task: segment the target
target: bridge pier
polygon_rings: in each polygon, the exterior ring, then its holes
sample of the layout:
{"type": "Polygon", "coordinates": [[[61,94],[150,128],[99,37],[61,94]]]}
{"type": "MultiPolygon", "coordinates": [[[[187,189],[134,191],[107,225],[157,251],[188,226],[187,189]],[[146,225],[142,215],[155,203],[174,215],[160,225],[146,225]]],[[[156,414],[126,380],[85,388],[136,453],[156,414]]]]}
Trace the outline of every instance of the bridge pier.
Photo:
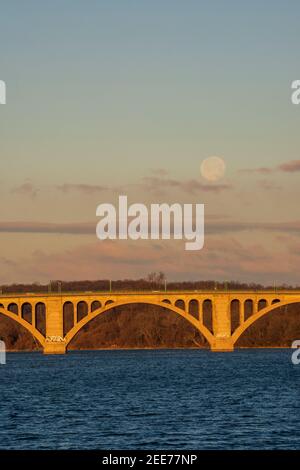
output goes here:
{"type": "Polygon", "coordinates": [[[66,344],[63,338],[63,305],[61,297],[56,298],[49,298],[47,302],[46,330],[46,340],[44,344],[44,354],[66,354],[66,344]]]}
{"type": "Polygon", "coordinates": [[[211,351],[214,352],[230,352],[234,351],[234,345],[232,340],[231,337],[226,337],[218,338],[216,337],[211,345],[211,351]]]}
{"type": "Polygon", "coordinates": [[[230,298],[228,294],[220,294],[216,295],[213,307],[213,326],[214,338],[211,344],[211,351],[234,351],[234,344],[231,338],[231,327],[230,304],[230,298]]]}
{"type": "Polygon", "coordinates": [[[66,352],[66,346],[65,342],[46,342],[44,346],[43,353],[46,354],[65,354],[66,352]]]}

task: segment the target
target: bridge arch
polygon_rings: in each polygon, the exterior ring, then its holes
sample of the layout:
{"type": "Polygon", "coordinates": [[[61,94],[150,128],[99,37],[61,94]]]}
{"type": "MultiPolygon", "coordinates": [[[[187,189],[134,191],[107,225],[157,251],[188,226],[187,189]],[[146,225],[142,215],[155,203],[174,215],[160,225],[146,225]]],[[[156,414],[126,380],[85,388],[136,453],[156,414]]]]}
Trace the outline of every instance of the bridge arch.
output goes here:
{"type": "Polygon", "coordinates": [[[28,302],[24,302],[21,306],[21,317],[28,323],[32,324],[32,323],[33,317],[32,319],[33,313],[32,304],[28,302]]]}
{"type": "Polygon", "coordinates": [[[252,298],[247,298],[249,299],[244,300],[243,304],[244,312],[244,319],[245,321],[250,317],[253,315],[254,311],[254,302],[252,298]]]}
{"type": "Polygon", "coordinates": [[[88,303],[84,301],[79,301],[78,303],[77,301],[76,314],[77,322],[81,320],[83,318],[88,315],[88,303]]]}
{"type": "Polygon", "coordinates": [[[198,319],[200,319],[200,314],[199,303],[198,299],[193,298],[189,300],[187,306],[188,304],[188,310],[189,314],[193,316],[198,319]]]}
{"type": "Polygon", "coordinates": [[[257,304],[257,310],[259,311],[263,310],[268,307],[268,302],[265,298],[261,298],[261,300],[260,298],[257,304]]]}
{"type": "Polygon", "coordinates": [[[101,302],[96,300],[92,302],[91,305],[91,310],[92,312],[101,308],[102,306],[101,302]]]}
{"type": "Polygon", "coordinates": [[[176,299],[175,303],[175,307],[176,307],[182,310],[185,310],[185,303],[183,299],[176,299]]]}
{"type": "MultiPolygon", "coordinates": [[[[7,309],[8,311],[14,313],[12,314],[18,315],[19,309],[18,305],[16,304],[18,303],[12,302],[8,305],[7,309]]],[[[1,308],[5,308],[3,306],[3,304],[1,308]]]]}
{"type": "Polygon", "coordinates": [[[81,329],[88,323],[95,318],[103,314],[108,311],[118,307],[133,304],[138,304],[155,305],[176,313],[187,320],[191,324],[202,334],[210,345],[211,345],[214,339],[213,335],[201,322],[185,311],[171,304],[169,304],[164,301],[158,302],[150,300],[132,299],[128,300],[110,303],[111,304],[106,304],[102,307],[90,313],[85,317],[78,322],[65,336],[65,343],[67,347],[70,342],[81,329]]]}
{"type": "Polygon", "coordinates": [[[202,303],[200,307],[200,313],[202,320],[203,325],[207,328],[209,332],[213,335],[213,302],[211,298],[207,298],[202,301],[202,303]]]}
{"type": "Polygon", "coordinates": [[[18,323],[23,326],[26,330],[30,332],[35,339],[39,342],[42,347],[44,347],[45,343],[45,338],[34,326],[19,315],[8,310],[1,306],[0,309],[0,313],[18,323]]]}
{"type": "Polygon", "coordinates": [[[230,301],[229,311],[230,309],[231,327],[231,333],[233,333],[239,326],[241,322],[241,303],[240,299],[236,298],[235,298],[230,301]]]}
{"type": "Polygon", "coordinates": [[[283,306],[292,305],[290,304],[300,303],[300,298],[286,301],[279,301],[276,298],[276,302],[272,303],[266,307],[258,311],[247,319],[244,323],[237,328],[231,338],[234,345],[246,330],[258,320],[266,315],[279,308],[283,306]]]}

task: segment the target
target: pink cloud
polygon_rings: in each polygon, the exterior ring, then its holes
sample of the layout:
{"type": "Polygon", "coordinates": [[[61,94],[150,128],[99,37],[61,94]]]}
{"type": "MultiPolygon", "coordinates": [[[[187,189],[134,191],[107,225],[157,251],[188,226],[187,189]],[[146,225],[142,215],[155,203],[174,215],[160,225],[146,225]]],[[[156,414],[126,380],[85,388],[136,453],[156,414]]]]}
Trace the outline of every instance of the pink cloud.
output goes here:
{"type": "Polygon", "coordinates": [[[273,168],[271,167],[263,167],[243,169],[239,170],[239,173],[254,173],[263,174],[265,175],[273,173],[275,171],[287,172],[291,173],[300,171],[300,160],[291,160],[289,161],[281,164],[273,168]]]}
{"type": "Polygon", "coordinates": [[[284,163],[278,166],[278,168],[280,171],[287,172],[299,172],[300,170],[300,160],[291,160],[291,161],[284,163]]]}
{"type": "Polygon", "coordinates": [[[272,168],[266,167],[257,167],[259,168],[254,168],[242,169],[238,171],[241,173],[253,173],[264,174],[269,174],[273,172],[274,171],[272,168]]]}

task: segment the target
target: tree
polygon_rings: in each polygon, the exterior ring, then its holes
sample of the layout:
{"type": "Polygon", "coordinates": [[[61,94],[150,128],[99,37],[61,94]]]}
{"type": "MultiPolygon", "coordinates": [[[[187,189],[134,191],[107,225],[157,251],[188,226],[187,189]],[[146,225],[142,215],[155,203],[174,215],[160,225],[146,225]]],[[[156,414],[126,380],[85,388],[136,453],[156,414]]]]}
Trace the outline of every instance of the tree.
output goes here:
{"type": "Polygon", "coordinates": [[[146,277],[146,281],[150,282],[152,284],[161,286],[165,280],[165,274],[161,271],[157,272],[153,271],[154,272],[150,272],[146,277]]]}

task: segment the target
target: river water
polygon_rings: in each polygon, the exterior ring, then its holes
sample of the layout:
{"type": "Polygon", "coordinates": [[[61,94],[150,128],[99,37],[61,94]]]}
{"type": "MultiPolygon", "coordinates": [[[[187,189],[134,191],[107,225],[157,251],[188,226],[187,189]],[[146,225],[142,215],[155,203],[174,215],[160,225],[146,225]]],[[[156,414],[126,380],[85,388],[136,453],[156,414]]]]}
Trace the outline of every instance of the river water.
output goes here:
{"type": "Polygon", "coordinates": [[[144,350],[71,352],[64,356],[44,356],[38,353],[7,353],[7,364],[0,367],[0,449],[7,449],[181,449],[300,449],[300,367],[291,363],[291,349],[249,349],[226,353],[213,353],[203,350],[144,350]]]}

